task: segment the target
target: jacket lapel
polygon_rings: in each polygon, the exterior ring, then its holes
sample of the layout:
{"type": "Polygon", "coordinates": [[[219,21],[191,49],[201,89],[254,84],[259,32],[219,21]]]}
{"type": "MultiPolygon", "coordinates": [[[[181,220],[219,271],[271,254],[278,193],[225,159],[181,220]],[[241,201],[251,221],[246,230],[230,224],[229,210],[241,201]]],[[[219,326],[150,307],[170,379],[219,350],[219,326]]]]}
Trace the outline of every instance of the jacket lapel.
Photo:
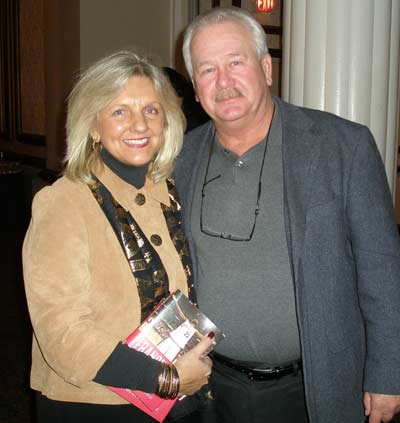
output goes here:
{"type": "Polygon", "coordinates": [[[288,246],[289,254],[291,260],[293,276],[297,282],[299,260],[301,256],[306,227],[306,216],[307,210],[310,200],[311,190],[313,183],[313,176],[319,154],[319,143],[314,141],[318,135],[316,125],[301,109],[278,100],[281,109],[282,121],[282,151],[284,186],[284,210],[285,228],[288,246]]]}
{"type": "MultiPolygon", "coordinates": [[[[179,172],[177,172],[177,178],[183,178],[189,182],[179,184],[185,189],[179,192],[187,218],[185,220],[185,228],[186,234],[189,239],[192,239],[191,223],[192,208],[199,172],[203,158],[208,154],[211,142],[212,142],[214,127],[211,121],[202,127],[202,130],[197,132],[195,136],[190,140],[190,144],[184,145],[183,158],[180,162],[179,166],[180,166],[179,172]]],[[[189,139],[187,141],[189,144],[189,139]]]]}

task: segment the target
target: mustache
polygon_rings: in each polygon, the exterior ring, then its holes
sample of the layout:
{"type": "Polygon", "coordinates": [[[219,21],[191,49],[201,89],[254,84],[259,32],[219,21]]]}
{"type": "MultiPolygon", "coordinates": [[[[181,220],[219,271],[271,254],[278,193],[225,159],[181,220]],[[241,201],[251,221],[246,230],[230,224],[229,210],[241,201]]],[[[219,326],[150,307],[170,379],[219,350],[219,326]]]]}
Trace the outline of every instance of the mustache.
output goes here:
{"type": "Polygon", "coordinates": [[[216,96],[216,101],[221,101],[227,99],[239,97],[241,97],[243,96],[241,92],[236,88],[235,87],[231,87],[231,88],[224,89],[218,92],[216,96]]]}

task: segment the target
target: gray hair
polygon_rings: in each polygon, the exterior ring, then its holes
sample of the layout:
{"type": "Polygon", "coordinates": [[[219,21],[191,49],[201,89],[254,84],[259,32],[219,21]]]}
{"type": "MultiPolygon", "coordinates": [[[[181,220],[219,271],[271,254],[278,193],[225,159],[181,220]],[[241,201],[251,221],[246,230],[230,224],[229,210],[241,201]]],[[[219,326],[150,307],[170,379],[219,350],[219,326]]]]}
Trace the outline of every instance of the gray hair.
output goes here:
{"type": "Polygon", "coordinates": [[[250,13],[243,9],[234,7],[230,8],[214,8],[204,14],[198,16],[190,23],[185,32],[183,44],[183,55],[186,67],[191,79],[193,80],[193,69],[190,48],[192,40],[198,31],[202,28],[209,25],[227,21],[235,21],[244,24],[248,29],[253,38],[258,58],[261,60],[268,52],[266,37],[265,31],[255,18],[250,13]]]}
{"type": "Polygon", "coordinates": [[[71,179],[87,183],[93,182],[91,171],[96,166],[103,163],[98,148],[93,148],[93,140],[91,136],[91,130],[99,112],[111,102],[126,86],[130,78],[135,76],[148,78],[152,83],[156,92],[160,99],[164,119],[164,127],[163,142],[161,147],[149,168],[149,176],[156,182],[166,179],[172,171],[173,162],[181,150],[186,122],[174,90],[161,70],[133,51],[119,51],[96,62],[87,69],[80,77],[70,94],[68,100],[67,127],[67,151],[65,159],[66,165],[64,174],[71,179]]]}

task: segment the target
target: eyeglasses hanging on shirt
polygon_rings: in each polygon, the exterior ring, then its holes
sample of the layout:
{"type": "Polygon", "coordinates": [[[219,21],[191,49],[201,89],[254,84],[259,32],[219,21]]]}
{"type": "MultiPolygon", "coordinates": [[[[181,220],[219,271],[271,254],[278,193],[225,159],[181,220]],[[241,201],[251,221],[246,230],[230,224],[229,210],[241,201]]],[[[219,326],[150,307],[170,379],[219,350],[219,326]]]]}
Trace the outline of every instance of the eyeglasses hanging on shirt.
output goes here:
{"type": "MultiPolygon", "coordinates": [[[[267,151],[269,134],[272,123],[271,119],[271,124],[266,137],[260,168],[258,175],[258,181],[255,190],[257,190],[256,199],[256,204],[253,210],[250,214],[252,223],[249,225],[238,225],[237,222],[232,222],[232,226],[231,230],[225,230],[228,228],[221,230],[215,227],[215,219],[206,219],[205,204],[208,189],[214,184],[220,183],[222,178],[222,173],[209,178],[210,163],[211,163],[214,151],[215,143],[216,143],[215,130],[209,152],[201,193],[200,220],[200,229],[202,233],[208,236],[234,241],[248,242],[252,239],[255,229],[260,207],[260,200],[262,189],[262,179],[265,160],[267,151]],[[244,226],[248,229],[250,227],[250,231],[243,233],[239,233],[240,226],[244,226]]],[[[242,221],[247,218],[241,214],[240,219],[242,221]]],[[[213,206],[215,206],[215,201],[213,206]]]]}

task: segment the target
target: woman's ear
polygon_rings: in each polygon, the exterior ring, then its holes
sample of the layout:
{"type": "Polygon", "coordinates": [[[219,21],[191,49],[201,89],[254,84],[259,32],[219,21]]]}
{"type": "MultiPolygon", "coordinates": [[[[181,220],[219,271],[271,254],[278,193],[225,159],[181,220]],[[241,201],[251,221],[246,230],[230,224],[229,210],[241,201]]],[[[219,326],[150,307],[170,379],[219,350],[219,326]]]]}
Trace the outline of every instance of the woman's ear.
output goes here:
{"type": "Polygon", "coordinates": [[[96,143],[100,141],[100,135],[97,130],[93,129],[91,130],[90,131],[90,135],[94,143],[96,143]]]}

